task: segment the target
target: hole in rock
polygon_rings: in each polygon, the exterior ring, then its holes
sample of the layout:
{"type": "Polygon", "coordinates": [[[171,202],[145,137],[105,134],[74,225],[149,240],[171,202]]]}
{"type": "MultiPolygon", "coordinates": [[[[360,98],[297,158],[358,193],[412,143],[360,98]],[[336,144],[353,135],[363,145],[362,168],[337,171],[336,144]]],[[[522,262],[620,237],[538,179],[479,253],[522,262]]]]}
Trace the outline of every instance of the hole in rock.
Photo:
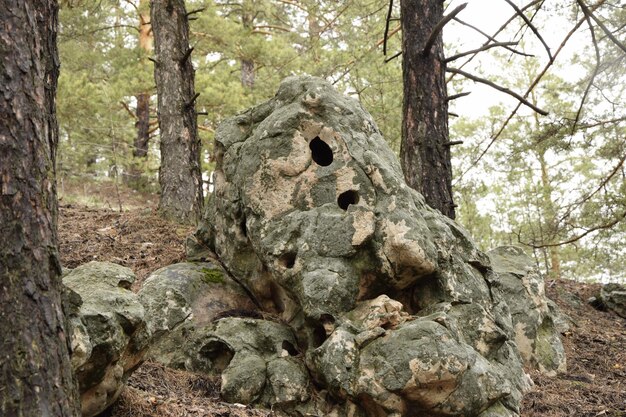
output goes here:
{"type": "Polygon", "coordinates": [[[248,235],[247,231],[246,222],[246,218],[244,217],[242,218],[241,218],[239,226],[240,228],[241,233],[245,239],[248,235]]]}
{"type": "Polygon", "coordinates": [[[327,335],[325,327],[322,323],[317,323],[313,326],[313,330],[311,336],[311,343],[314,348],[318,348],[324,343],[328,336],[327,335]]]}
{"type": "Polygon", "coordinates": [[[325,326],[329,325],[333,325],[335,323],[335,319],[332,315],[328,314],[321,314],[320,316],[320,320],[323,325],[325,326]]]}
{"type": "Polygon", "coordinates": [[[286,350],[290,356],[296,356],[300,353],[299,352],[295,346],[293,344],[286,340],[285,339],[282,343],[282,349],[286,350]]]}
{"type": "Polygon", "coordinates": [[[230,347],[224,342],[217,340],[211,340],[201,348],[199,353],[204,357],[210,360],[212,364],[212,369],[215,373],[220,374],[226,369],[235,354],[230,347]]]}
{"type": "Polygon", "coordinates": [[[333,153],[329,145],[318,137],[315,137],[309,144],[312,154],[312,158],[314,162],[321,166],[326,166],[330,165],[333,161],[333,153]]]}
{"type": "Polygon", "coordinates": [[[283,254],[279,259],[280,264],[284,267],[288,269],[290,269],[294,267],[296,260],[296,253],[290,252],[283,254]]]}
{"type": "Polygon", "coordinates": [[[359,201],[359,196],[356,190],[349,190],[340,194],[337,200],[337,203],[341,209],[346,210],[350,204],[357,204],[359,201]]]}

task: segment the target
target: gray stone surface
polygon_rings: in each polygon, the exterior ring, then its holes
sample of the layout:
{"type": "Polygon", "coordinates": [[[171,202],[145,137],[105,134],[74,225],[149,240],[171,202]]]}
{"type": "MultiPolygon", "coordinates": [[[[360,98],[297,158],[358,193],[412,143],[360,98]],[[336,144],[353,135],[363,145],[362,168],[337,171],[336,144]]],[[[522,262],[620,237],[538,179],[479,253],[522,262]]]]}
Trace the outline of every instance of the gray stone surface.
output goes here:
{"type": "Polygon", "coordinates": [[[496,274],[493,280],[501,291],[510,311],[515,334],[515,342],[526,365],[537,368],[545,374],[553,376],[566,370],[566,361],[564,349],[560,339],[560,331],[566,331],[566,321],[561,316],[556,305],[550,302],[545,295],[544,282],[533,261],[520,247],[510,246],[502,246],[489,252],[493,270],[496,274]]]}
{"type": "Polygon", "coordinates": [[[224,396],[231,401],[268,403],[301,415],[358,416],[517,416],[522,395],[530,386],[516,342],[518,318],[511,316],[529,306],[534,322],[539,321],[532,352],[554,349],[558,337],[543,311],[546,303],[539,277],[531,276],[519,254],[500,253],[501,272],[493,271],[490,258],[479,250],[461,227],[426,205],[422,196],[405,185],[398,160],[386,144],[369,114],[355,101],[341,95],[320,78],[287,78],[273,99],[222,123],[216,133],[215,189],[197,233],[188,240],[188,255],[193,261],[215,256],[247,290],[265,315],[280,318],[280,327],[264,329],[265,325],[279,326],[273,321],[245,318],[222,318],[203,329],[191,328],[197,353],[194,366],[222,375],[224,396]],[[518,290],[520,279],[528,284],[526,304],[509,307],[508,289],[518,290]],[[277,348],[279,341],[286,342],[286,354],[277,348]]]}
{"type": "Polygon", "coordinates": [[[256,311],[257,309],[243,289],[218,267],[207,262],[173,264],[153,272],[144,282],[139,292],[139,299],[145,307],[148,326],[154,338],[149,350],[147,357],[171,367],[192,370],[198,370],[193,366],[197,352],[193,352],[195,340],[190,334],[211,324],[218,317],[225,312],[237,310],[242,311],[256,311]]]}
{"type": "Polygon", "coordinates": [[[136,294],[130,291],[131,284],[135,281],[135,276],[130,269],[108,262],[89,262],[70,271],[63,278],[63,283],[66,287],[65,300],[68,305],[72,352],[71,363],[79,384],[82,415],[86,417],[94,416],[102,412],[116,400],[130,374],[142,361],[150,340],[150,332],[146,326],[144,309],[136,294]]]}
{"type": "Polygon", "coordinates": [[[626,286],[621,284],[613,283],[605,284],[601,289],[600,296],[605,306],[613,311],[620,316],[626,319],[626,286]]]}

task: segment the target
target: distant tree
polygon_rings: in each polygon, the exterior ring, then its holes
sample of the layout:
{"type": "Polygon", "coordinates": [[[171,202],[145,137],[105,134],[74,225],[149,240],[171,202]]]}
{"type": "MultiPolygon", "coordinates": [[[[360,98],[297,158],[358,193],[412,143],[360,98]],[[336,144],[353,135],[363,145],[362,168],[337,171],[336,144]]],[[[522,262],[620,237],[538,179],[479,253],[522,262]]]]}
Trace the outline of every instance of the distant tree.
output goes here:
{"type": "Polygon", "coordinates": [[[0,387],[0,414],[4,416],[79,416],[76,385],[72,373],[68,348],[70,337],[66,329],[61,299],[61,269],[57,255],[56,222],[55,157],[58,135],[55,112],[55,97],[59,67],[56,43],[58,6],[56,0],[30,0],[24,1],[0,0],[0,19],[2,26],[0,37],[0,76],[2,80],[0,99],[0,216],[0,233],[3,240],[0,246],[0,387]]]}
{"type": "Polygon", "coordinates": [[[191,59],[192,49],[189,44],[187,11],[183,0],[153,0],[151,7],[151,21],[154,33],[156,53],[155,64],[155,76],[158,98],[158,116],[160,133],[161,165],[159,171],[159,181],[161,188],[159,211],[167,218],[171,218],[183,223],[195,224],[199,218],[203,201],[202,192],[202,178],[200,164],[200,155],[201,145],[197,133],[195,102],[198,97],[194,89],[194,70],[191,59]]]}

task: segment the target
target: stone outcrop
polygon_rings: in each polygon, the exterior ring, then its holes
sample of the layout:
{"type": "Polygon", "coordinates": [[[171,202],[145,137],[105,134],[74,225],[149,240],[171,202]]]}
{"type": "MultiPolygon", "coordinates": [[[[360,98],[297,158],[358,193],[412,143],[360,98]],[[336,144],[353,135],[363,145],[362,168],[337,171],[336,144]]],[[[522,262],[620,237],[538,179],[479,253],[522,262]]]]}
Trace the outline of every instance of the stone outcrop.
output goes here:
{"type": "Polygon", "coordinates": [[[554,311],[556,305],[552,305],[545,295],[544,282],[533,261],[521,248],[513,246],[506,246],[497,248],[489,252],[492,268],[496,275],[494,283],[502,293],[510,312],[515,335],[515,341],[519,351],[526,365],[536,368],[548,375],[553,376],[566,370],[566,361],[564,349],[559,334],[566,330],[557,328],[559,313],[554,311]]]}
{"type": "MultiPolygon", "coordinates": [[[[400,166],[369,115],[356,101],[341,95],[321,79],[307,77],[286,79],[273,99],[222,123],[216,134],[215,189],[200,227],[187,244],[190,260],[219,259],[225,275],[241,285],[259,311],[259,317],[214,317],[210,323],[197,323],[183,318],[195,301],[189,299],[169,323],[185,320],[187,324],[178,325],[189,339],[179,366],[222,375],[222,393],[228,401],[269,404],[290,414],[342,416],[518,416],[521,398],[531,383],[523,368],[524,362],[551,371],[562,369],[558,335],[551,323],[540,277],[532,272],[520,253],[506,248],[488,256],[480,251],[460,226],[426,205],[422,196],[405,185],[400,166]],[[520,317],[525,308],[531,312],[530,320],[520,317]],[[524,301],[511,301],[520,294],[524,301]]],[[[160,322],[152,330],[172,328],[160,322]]]]}
{"type": "Polygon", "coordinates": [[[63,277],[63,283],[66,288],[64,296],[67,308],[71,339],[71,364],[78,381],[81,400],[81,412],[84,417],[94,416],[102,412],[116,400],[131,372],[141,363],[151,338],[145,322],[144,309],[137,296],[129,289],[136,278],[130,269],[108,262],[90,262],[73,269],[63,277]]]}
{"type": "Polygon", "coordinates": [[[626,286],[616,283],[604,284],[600,292],[600,297],[604,306],[613,311],[621,317],[626,318],[626,286]]]}

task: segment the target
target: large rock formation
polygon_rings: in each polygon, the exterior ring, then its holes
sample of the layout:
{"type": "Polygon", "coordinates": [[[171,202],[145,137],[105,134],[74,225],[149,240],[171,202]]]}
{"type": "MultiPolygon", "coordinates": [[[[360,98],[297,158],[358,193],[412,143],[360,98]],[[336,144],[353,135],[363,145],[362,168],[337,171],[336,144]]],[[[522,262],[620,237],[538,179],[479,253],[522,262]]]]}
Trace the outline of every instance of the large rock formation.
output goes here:
{"type": "MultiPolygon", "coordinates": [[[[521,397],[531,384],[523,369],[523,357],[530,363],[541,363],[536,357],[540,346],[558,350],[558,336],[548,322],[540,278],[507,266],[505,251],[493,255],[501,266],[494,269],[488,256],[478,250],[462,228],[426,205],[422,196],[405,185],[398,161],[381,136],[370,115],[354,100],[344,97],[320,79],[306,77],[285,79],[274,99],[222,123],[216,134],[215,190],[202,223],[188,245],[191,260],[217,259],[224,266],[226,275],[242,285],[263,314],[257,317],[215,317],[209,322],[187,328],[187,334],[195,333],[178,365],[222,374],[222,393],[229,401],[269,403],[291,414],[349,416],[518,416],[521,397]],[[516,291],[528,284],[524,304],[509,304],[516,291]],[[535,313],[531,321],[522,320],[517,314],[526,307],[535,313]],[[520,350],[516,341],[527,343],[530,348],[520,350]]],[[[545,369],[558,370],[562,363],[554,363],[545,369]]]]}
{"type": "Polygon", "coordinates": [[[95,261],[79,266],[63,277],[63,283],[66,287],[65,297],[71,337],[71,364],[78,381],[81,400],[81,412],[84,417],[90,417],[101,413],[117,399],[129,375],[141,363],[151,338],[144,316],[144,309],[137,296],[129,289],[136,278],[130,269],[112,263],[95,261]]]}

